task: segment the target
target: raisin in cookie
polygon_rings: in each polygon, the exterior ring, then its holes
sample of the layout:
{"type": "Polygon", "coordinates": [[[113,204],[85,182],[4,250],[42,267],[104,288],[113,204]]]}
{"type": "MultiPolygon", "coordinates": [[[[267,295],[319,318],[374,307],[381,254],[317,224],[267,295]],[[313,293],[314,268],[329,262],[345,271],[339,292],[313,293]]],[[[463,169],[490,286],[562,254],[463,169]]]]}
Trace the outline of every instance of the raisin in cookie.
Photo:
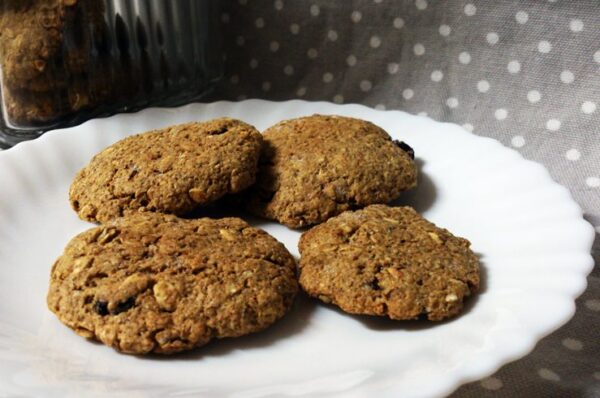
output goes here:
{"type": "Polygon", "coordinates": [[[90,163],[78,173],[70,188],[70,203],[81,219],[96,222],[105,222],[111,219],[140,211],[152,211],[179,215],[184,214],[199,206],[213,202],[226,194],[239,192],[254,183],[262,140],[260,133],[253,127],[236,119],[223,118],[201,123],[189,123],[149,132],[126,138],[110,146],[94,157],[90,163]]]}
{"type": "Polygon", "coordinates": [[[90,229],[72,239],[52,269],[47,304],[61,321],[82,336],[95,339],[122,352],[139,354],[150,353],[170,354],[204,345],[214,338],[235,337],[265,329],[288,311],[298,290],[294,259],[282,245],[264,231],[253,228],[238,218],[184,220],[171,215],[152,213],[141,213],[114,220],[108,224],[90,229]]]}
{"type": "Polygon", "coordinates": [[[328,303],[332,303],[349,313],[385,316],[397,320],[414,319],[424,314],[429,320],[440,320],[457,315],[463,309],[463,300],[479,289],[479,262],[475,254],[469,249],[470,243],[465,239],[457,237],[422,218],[411,207],[390,207],[383,205],[372,205],[362,210],[345,212],[310,230],[302,235],[299,245],[300,253],[300,284],[307,293],[328,303]]]}
{"type": "Polygon", "coordinates": [[[401,192],[416,186],[417,170],[406,145],[392,140],[384,130],[369,122],[349,117],[314,115],[313,116],[283,121],[266,130],[263,136],[265,142],[261,156],[256,186],[249,190],[248,208],[258,215],[278,221],[292,228],[296,228],[319,223],[346,210],[376,203],[386,203],[398,198],[401,192]]]}

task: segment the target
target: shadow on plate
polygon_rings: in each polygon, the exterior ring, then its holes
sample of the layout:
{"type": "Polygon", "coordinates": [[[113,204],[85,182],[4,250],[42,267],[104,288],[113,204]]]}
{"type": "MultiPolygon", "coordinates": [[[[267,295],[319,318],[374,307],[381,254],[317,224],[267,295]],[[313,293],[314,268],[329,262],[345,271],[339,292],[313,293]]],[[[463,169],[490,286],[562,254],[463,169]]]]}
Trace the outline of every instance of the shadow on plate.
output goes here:
{"type": "Polygon", "coordinates": [[[236,338],[229,338],[218,340],[214,340],[206,345],[194,350],[166,356],[162,355],[154,354],[143,356],[136,356],[141,360],[191,360],[196,361],[213,357],[218,357],[227,355],[237,350],[249,350],[267,347],[283,339],[288,338],[301,332],[310,322],[310,318],[316,307],[316,302],[310,299],[301,291],[300,291],[290,312],[270,327],[263,331],[236,338]]]}
{"type": "Polygon", "coordinates": [[[415,163],[419,172],[417,187],[410,191],[403,193],[400,198],[394,201],[389,205],[394,206],[412,206],[417,212],[422,213],[430,208],[436,200],[437,192],[435,185],[429,176],[423,170],[424,162],[421,158],[416,158],[415,163]]]}

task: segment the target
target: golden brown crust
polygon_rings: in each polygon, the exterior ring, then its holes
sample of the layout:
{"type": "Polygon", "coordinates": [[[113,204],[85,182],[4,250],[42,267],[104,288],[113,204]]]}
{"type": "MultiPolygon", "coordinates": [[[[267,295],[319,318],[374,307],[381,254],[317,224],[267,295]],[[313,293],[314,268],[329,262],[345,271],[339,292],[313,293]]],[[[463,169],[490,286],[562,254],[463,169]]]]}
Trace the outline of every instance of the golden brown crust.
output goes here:
{"type": "Polygon", "coordinates": [[[238,218],[183,220],[174,216],[152,213],[142,213],[116,220],[106,225],[90,229],[73,238],[53,267],[47,299],[48,306],[62,322],[84,337],[96,339],[123,352],[141,354],[152,352],[168,354],[204,345],[214,338],[234,337],[262,330],[284,315],[290,307],[298,288],[294,260],[285,247],[265,232],[254,228],[238,218]]]}
{"type": "Polygon", "coordinates": [[[90,163],[78,173],[70,188],[70,199],[72,207],[82,219],[94,222],[105,222],[111,219],[140,211],[154,211],[182,215],[197,207],[213,202],[226,194],[239,192],[254,183],[262,139],[260,133],[250,125],[234,119],[223,118],[201,123],[188,123],[129,137],[114,144],[95,156],[90,163]]]}
{"type": "Polygon", "coordinates": [[[263,135],[265,143],[262,151],[256,185],[249,191],[249,207],[254,213],[280,222],[293,228],[319,223],[346,210],[376,203],[387,203],[397,198],[401,192],[416,186],[417,170],[411,157],[394,142],[384,130],[367,121],[339,116],[312,115],[313,116],[283,121],[266,130],[263,135]]]}
{"type": "Polygon", "coordinates": [[[299,244],[300,254],[300,285],[310,295],[334,304],[348,313],[386,316],[392,319],[415,319],[424,314],[429,320],[440,320],[457,315],[462,310],[464,299],[479,289],[479,264],[476,255],[469,249],[470,243],[465,239],[457,237],[422,218],[411,207],[390,207],[383,205],[372,205],[362,210],[345,212],[304,233],[299,244]]]}

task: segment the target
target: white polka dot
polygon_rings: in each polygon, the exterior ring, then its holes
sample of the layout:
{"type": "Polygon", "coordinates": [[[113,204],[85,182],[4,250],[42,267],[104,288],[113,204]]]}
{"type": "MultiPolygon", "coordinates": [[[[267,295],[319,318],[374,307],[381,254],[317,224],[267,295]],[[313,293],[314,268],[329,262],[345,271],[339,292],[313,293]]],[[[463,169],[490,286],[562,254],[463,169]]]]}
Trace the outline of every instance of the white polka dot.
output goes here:
{"type": "Polygon", "coordinates": [[[523,136],[518,135],[511,138],[511,145],[517,148],[520,148],[524,146],[526,142],[523,136]]]}
{"type": "Polygon", "coordinates": [[[573,73],[572,72],[568,70],[565,70],[561,72],[560,77],[561,81],[566,84],[569,84],[573,82],[575,78],[573,73]]]}
{"type": "Polygon", "coordinates": [[[417,43],[416,45],[415,43],[413,50],[416,55],[419,56],[423,55],[425,52],[425,48],[423,44],[419,43],[417,43]]]}
{"type": "Polygon", "coordinates": [[[560,376],[551,370],[546,368],[543,368],[538,370],[538,375],[542,378],[549,381],[553,381],[557,382],[560,381],[560,376]]]}
{"type": "Polygon", "coordinates": [[[239,75],[232,75],[230,78],[230,82],[233,84],[238,84],[240,80],[240,79],[239,75]]]}
{"type": "Polygon", "coordinates": [[[351,54],[347,57],[346,62],[349,66],[355,66],[357,62],[357,57],[351,54]]]}
{"type": "Polygon", "coordinates": [[[269,47],[272,52],[275,52],[279,50],[279,43],[276,41],[271,41],[269,47]]]}
{"type": "Polygon", "coordinates": [[[389,63],[387,67],[388,73],[390,74],[394,74],[398,73],[399,69],[399,64],[397,63],[389,63]]]}
{"type": "Polygon", "coordinates": [[[224,14],[221,14],[221,21],[226,24],[230,22],[230,15],[226,13],[222,13],[224,14]]]}
{"type": "Polygon", "coordinates": [[[332,82],[334,77],[332,73],[328,72],[327,72],[323,74],[322,78],[323,82],[328,83],[332,82]]]}
{"type": "Polygon", "coordinates": [[[266,92],[267,90],[268,92],[271,88],[271,83],[267,81],[266,81],[262,83],[261,89],[266,92]]]}
{"type": "Polygon", "coordinates": [[[427,8],[427,4],[428,5],[426,0],[416,0],[415,3],[416,8],[420,10],[423,10],[427,8]]]}
{"type": "Polygon", "coordinates": [[[298,34],[300,30],[300,26],[298,24],[294,23],[290,25],[290,30],[292,34],[298,34]]]}
{"type": "Polygon", "coordinates": [[[469,123],[466,123],[462,125],[462,127],[470,132],[472,132],[474,130],[474,126],[473,125],[469,123]]]}
{"type": "Polygon", "coordinates": [[[236,39],[236,44],[239,46],[243,46],[245,43],[245,38],[242,36],[237,36],[236,39]]]}
{"type": "Polygon", "coordinates": [[[286,75],[290,76],[294,74],[294,67],[291,65],[286,65],[283,70],[286,75]]]}
{"type": "Polygon", "coordinates": [[[307,91],[307,88],[305,87],[299,87],[296,92],[296,95],[299,97],[301,97],[305,95],[307,91]]]}
{"type": "Polygon", "coordinates": [[[516,21],[520,24],[525,24],[528,20],[529,17],[527,12],[523,11],[518,11],[515,15],[515,17],[516,21]]]}
{"type": "Polygon", "coordinates": [[[521,66],[520,62],[516,60],[513,60],[508,63],[507,68],[509,72],[509,73],[514,74],[518,73],[520,71],[521,67],[521,66]]]}
{"type": "Polygon", "coordinates": [[[320,9],[318,5],[314,4],[310,6],[310,14],[313,16],[318,16],[320,13],[320,9]]]}
{"type": "Polygon", "coordinates": [[[573,19],[572,21],[571,19],[569,26],[572,32],[580,32],[582,31],[584,27],[584,23],[579,19],[573,19]]]}
{"type": "Polygon", "coordinates": [[[427,112],[423,112],[425,111],[417,113],[417,115],[422,117],[426,117],[428,116],[427,112]]]}
{"type": "Polygon", "coordinates": [[[489,32],[486,36],[486,40],[490,45],[494,45],[499,41],[499,37],[497,33],[495,32],[489,32]]]}
{"type": "Polygon", "coordinates": [[[543,40],[538,43],[538,51],[541,53],[548,53],[551,51],[552,47],[551,43],[549,41],[543,40]]]}
{"type": "Polygon", "coordinates": [[[434,70],[431,74],[431,80],[435,82],[440,82],[443,78],[444,75],[443,75],[442,71],[438,70],[434,70]]]}
{"type": "Polygon", "coordinates": [[[471,3],[469,3],[465,5],[464,9],[464,13],[468,16],[472,16],[476,14],[476,6],[471,3]]]}
{"type": "Polygon", "coordinates": [[[393,26],[397,29],[401,29],[405,24],[404,20],[402,18],[396,17],[393,22],[393,26]]]}
{"type": "Polygon", "coordinates": [[[403,90],[402,95],[404,99],[409,100],[414,97],[414,92],[412,89],[408,88],[403,90]]]}
{"type": "Polygon", "coordinates": [[[439,31],[440,35],[445,36],[449,36],[451,32],[451,27],[448,25],[447,25],[444,24],[439,27],[439,31]]]}
{"type": "Polygon", "coordinates": [[[258,28],[263,28],[265,25],[264,19],[262,18],[257,18],[255,21],[255,26],[258,28]]]}
{"type": "Polygon", "coordinates": [[[540,101],[541,97],[541,95],[539,91],[535,90],[532,90],[527,93],[527,98],[530,103],[536,103],[540,101]]]}
{"type": "Polygon", "coordinates": [[[560,129],[561,125],[561,124],[560,120],[556,119],[549,119],[546,123],[546,128],[551,131],[556,131],[560,129]]]}
{"type": "Polygon", "coordinates": [[[593,188],[597,188],[600,187],[600,178],[595,176],[590,177],[586,178],[586,183],[589,187],[593,188]]]}
{"type": "Polygon", "coordinates": [[[375,104],[375,109],[380,110],[385,110],[386,108],[387,107],[383,104],[377,104],[376,106],[375,104]]]}
{"type": "Polygon", "coordinates": [[[471,55],[467,52],[461,52],[458,58],[460,63],[465,64],[469,64],[471,61],[471,55]]]}
{"type": "Polygon", "coordinates": [[[563,340],[562,339],[562,344],[567,348],[574,351],[579,351],[583,349],[583,345],[582,342],[576,339],[571,338],[567,338],[563,340]]]}
{"type": "Polygon", "coordinates": [[[503,382],[499,379],[495,377],[490,377],[483,379],[480,383],[482,387],[488,390],[492,390],[493,391],[501,389],[503,386],[503,382]]]}
{"type": "Polygon", "coordinates": [[[482,80],[477,83],[477,90],[482,93],[486,93],[490,88],[490,86],[489,82],[485,80],[482,80]]]}
{"type": "Polygon", "coordinates": [[[309,48],[307,52],[307,54],[308,58],[313,59],[315,59],[318,55],[318,51],[314,48],[309,48]]]}
{"type": "Polygon", "coordinates": [[[336,103],[340,104],[344,102],[344,99],[343,95],[339,94],[338,94],[333,97],[333,102],[336,103]]]}
{"type": "Polygon", "coordinates": [[[581,107],[581,111],[585,114],[591,114],[595,112],[596,108],[597,107],[595,103],[590,101],[586,101],[582,103],[581,107]]]}
{"type": "Polygon", "coordinates": [[[362,18],[362,13],[359,11],[353,11],[351,14],[351,20],[356,23],[360,22],[360,21],[362,18]]]}
{"type": "Polygon", "coordinates": [[[600,63],[600,50],[599,50],[594,53],[593,58],[595,62],[600,63]]]}
{"type": "Polygon", "coordinates": [[[332,41],[336,41],[338,38],[338,33],[334,30],[329,30],[327,34],[328,39],[332,41]]]}
{"type": "Polygon", "coordinates": [[[600,312],[600,300],[596,299],[590,299],[585,302],[585,306],[590,310],[598,312],[600,312]]]}
{"type": "Polygon", "coordinates": [[[377,36],[372,36],[370,39],[369,43],[370,47],[375,48],[376,48],[380,47],[381,43],[381,39],[377,36]]]}
{"type": "Polygon", "coordinates": [[[503,108],[498,108],[494,113],[494,117],[498,120],[502,120],[506,119],[508,115],[508,111],[507,110],[503,108]]]}
{"type": "Polygon", "coordinates": [[[276,0],[274,3],[274,8],[277,10],[282,10],[284,5],[282,0],[276,0]]]}
{"type": "Polygon", "coordinates": [[[259,63],[257,59],[254,58],[250,60],[249,65],[251,69],[256,69],[258,67],[259,63]]]}
{"type": "Polygon", "coordinates": [[[600,380],[600,371],[596,372],[595,373],[594,371],[593,376],[596,380],[600,380]]]}
{"type": "Polygon", "coordinates": [[[580,152],[576,149],[573,148],[573,149],[568,150],[565,155],[567,159],[571,161],[575,161],[579,160],[581,156],[580,152]]]}
{"type": "Polygon", "coordinates": [[[446,105],[450,108],[455,108],[459,106],[459,102],[457,98],[453,97],[451,97],[446,100],[446,105]]]}
{"type": "Polygon", "coordinates": [[[371,82],[367,80],[362,80],[359,85],[361,90],[364,92],[370,91],[372,87],[372,83],[371,82]]]}

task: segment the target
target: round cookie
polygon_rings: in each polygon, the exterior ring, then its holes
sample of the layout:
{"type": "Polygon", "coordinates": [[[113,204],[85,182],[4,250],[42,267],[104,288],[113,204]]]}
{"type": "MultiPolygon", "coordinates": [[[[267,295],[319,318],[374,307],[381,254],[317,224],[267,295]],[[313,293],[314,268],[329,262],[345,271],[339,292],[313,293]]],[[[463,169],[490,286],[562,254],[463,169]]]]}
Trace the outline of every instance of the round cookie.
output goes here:
{"type": "Polygon", "coordinates": [[[114,220],[108,224],[90,229],[72,239],[52,269],[47,301],[49,309],[65,324],[82,336],[95,339],[122,352],[137,354],[153,353],[169,354],[204,345],[214,338],[236,337],[264,329],[283,316],[291,306],[298,288],[294,260],[284,246],[265,232],[254,228],[238,218],[184,220],[174,216],[155,213],[141,213],[114,220]]]}
{"type": "Polygon", "coordinates": [[[372,205],[362,210],[345,212],[304,233],[300,240],[300,284],[307,293],[327,303],[333,303],[348,313],[386,316],[395,320],[415,319],[423,315],[435,321],[454,316],[461,312],[464,299],[477,291],[479,287],[479,264],[477,256],[469,249],[470,243],[465,239],[458,237],[424,219],[411,207],[390,207],[383,205],[372,205]]]}
{"type": "Polygon", "coordinates": [[[314,115],[280,122],[266,130],[262,136],[265,142],[261,156],[256,185],[249,190],[248,206],[255,214],[278,221],[292,228],[296,228],[319,223],[344,211],[376,203],[386,203],[398,198],[402,191],[415,187],[417,180],[417,171],[413,159],[412,149],[403,143],[392,140],[384,130],[373,124],[363,120],[338,116],[314,115]]]}
{"type": "Polygon", "coordinates": [[[70,203],[81,219],[94,222],[105,222],[114,218],[140,211],[154,211],[179,215],[184,214],[199,206],[213,202],[226,194],[239,192],[254,183],[262,140],[260,133],[252,126],[235,119],[221,118],[202,123],[187,123],[128,137],[107,148],[94,157],[90,163],[77,174],[70,188],[70,203]]]}

